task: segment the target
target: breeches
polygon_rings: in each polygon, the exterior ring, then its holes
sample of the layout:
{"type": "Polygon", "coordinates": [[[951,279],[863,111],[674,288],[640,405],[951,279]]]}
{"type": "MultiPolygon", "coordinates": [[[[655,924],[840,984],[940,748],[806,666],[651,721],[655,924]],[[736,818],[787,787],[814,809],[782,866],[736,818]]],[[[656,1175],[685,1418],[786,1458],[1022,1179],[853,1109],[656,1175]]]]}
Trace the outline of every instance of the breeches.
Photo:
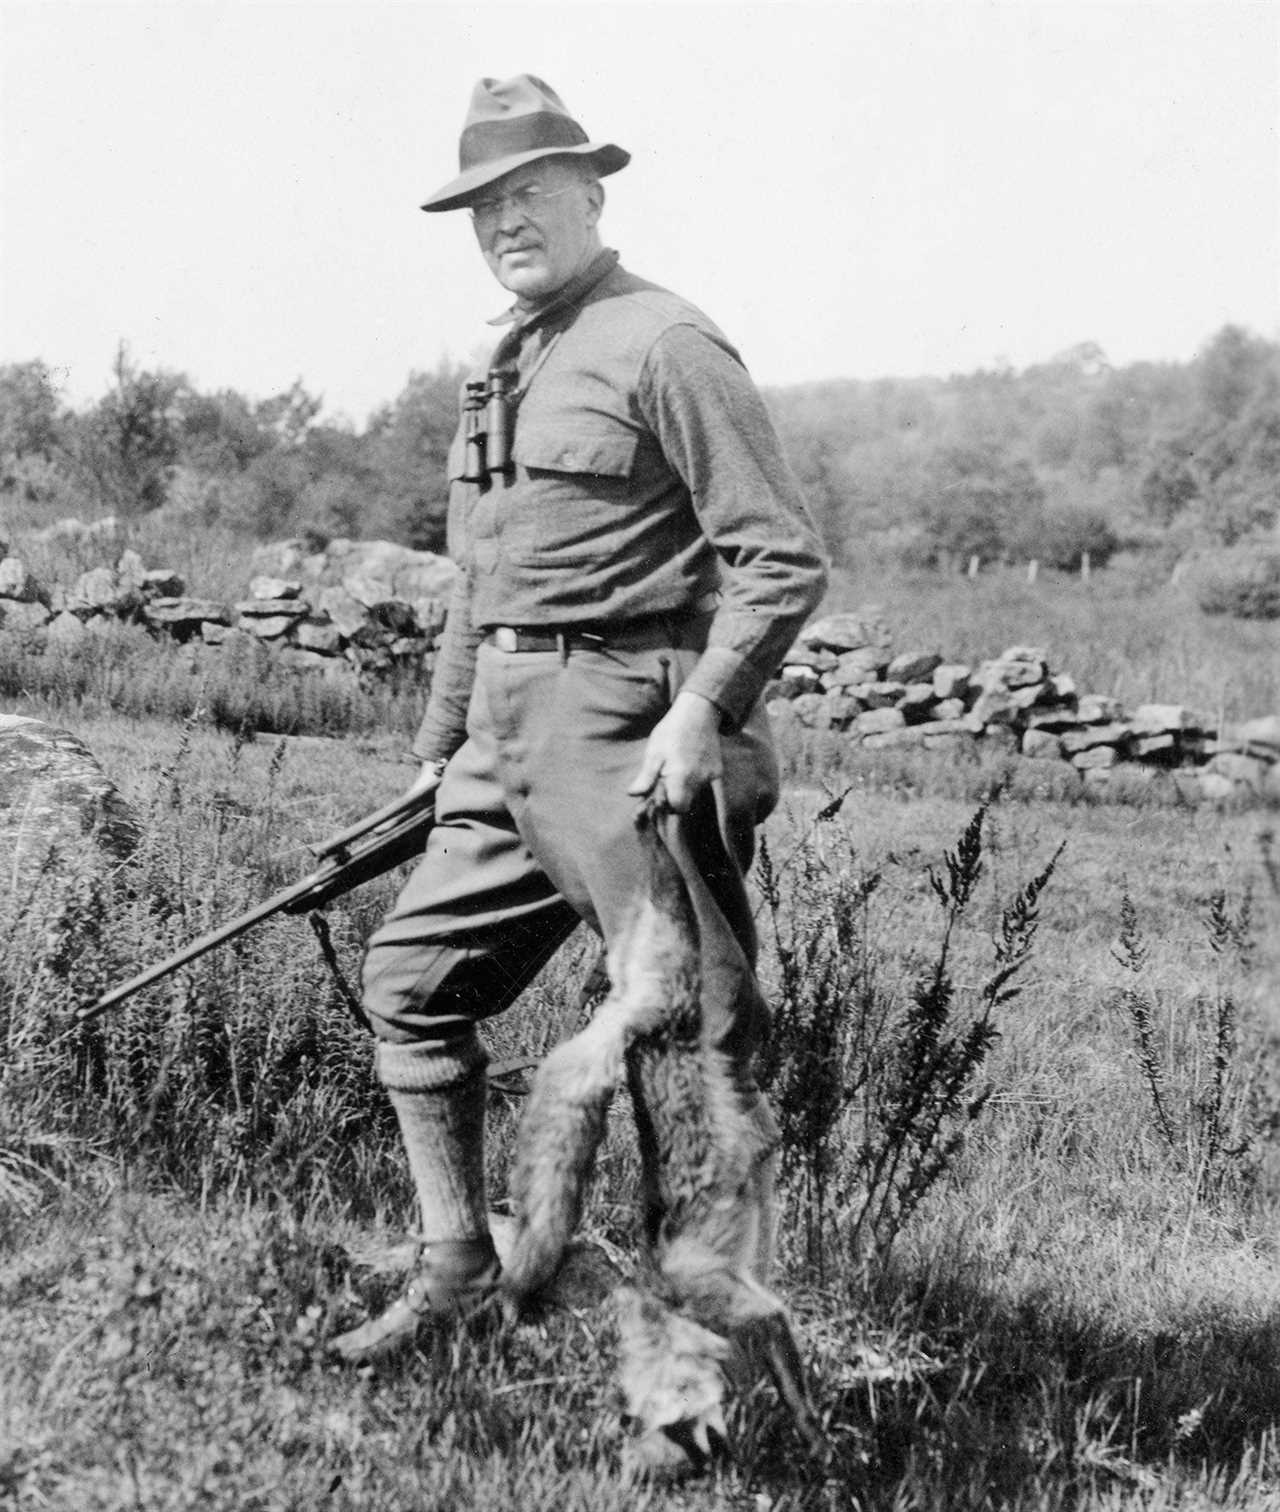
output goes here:
{"type": "MultiPolygon", "coordinates": [[[[474,1022],[508,1008],[583,919],[610,944],[649,882],[647,860],[634,826],[638,800],[625,789],[638,770],[647,738],[699,657],[694,649],[507,652],[481,645],[464,744],[449,762],[437,793],[436,820],[423,855],[385,922],[370,939],[363,970],[364,1005],[377,1036],[387,1043],[450,1042],[471,1034],[474,1022]]],[[[766,718],[758,707],[741,731],[723,737],[723,806],[719,813],[710,793],[703,794],[684,826],[700,872],[748,963],[755,963],[755,941],[742,878],[752,859],[755,829],[777,802],[777,770],[766,718]]],[[[704,980],[727,979],[725,963],[705,958],[716,945],[704,943],[704,980]]]]}

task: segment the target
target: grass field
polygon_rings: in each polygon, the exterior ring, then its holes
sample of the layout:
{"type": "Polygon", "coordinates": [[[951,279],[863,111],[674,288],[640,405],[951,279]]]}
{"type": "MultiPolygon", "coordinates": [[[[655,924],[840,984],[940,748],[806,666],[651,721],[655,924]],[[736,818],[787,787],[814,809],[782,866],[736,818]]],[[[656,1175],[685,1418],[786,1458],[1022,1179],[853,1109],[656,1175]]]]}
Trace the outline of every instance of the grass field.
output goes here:
{"type": "MultiPolygon", "coordinates": [[[[0,890],[0,1505],[38,1508],[623,1509],[1280,1507],[1279,1071],[1280,895],[1273,811],[1087,800],[1003,759],[792,750],[786,800],[763,832],[771,872],[759,879],[764,977],[781,1018],[772,1085],[788,1137],[781,1284],[798,1320],[832,1454],[813,1462],[766,1391],[739,1408],[734,1459],[678,1489],[632,1482],[622,1470],[608,1307],[439,1339],[395,1368],[356,1374],[326,1363],[320,1342],[388,1293],[386,1258],[413,1227],[411,1195],[368,1050],[304,920],[276,920],[130,1004],[89,1037],[65,1033],[71,1007],[307,869],[306,846],[403,787],[402,739],[354,709],[346,738],[241,739],[210,722],[109,713],[110,698],[64,686],[10,691],[0,708],[50,717],[83,737],[148,822],[143,853],[114,877],[75,867],[34,900],[0,890]],[[939,959],[945,914],[933,884],[993,786],[981,833],[981,874],[950,940],[944,1034],[961,1033],[992,995],[994,945],[1011,903],[1065,844],[1041,895],[1029,953],[943,1130],[967,1135],[901,1216],[871,1223],[867,1149],[884,1133],[904,1032],[939,959]]],[[[941,641],[959,659],[1035,642],[1091,690],[1196,703],[1217,689],[1230,718],[1276,710],[1276,665],[1260,632],[1171,617],[1166,588],[1133,595],[1095,583],[1041,586],[1039,609],[1011,584],[947,584],[932,603],[908,584],[879,586],[899,647],[941,641]]],[[[497,1057],[536,1053],[573,1022],[571,1001],[593,952],[576,939],[489,1040],[497,1057]]],[[[601,1160],[585,1227],[625,1256],[634,1245],[635,1156],[621,1108],[601,1160]]],[[[385,877],[331,908],[332,939],[346,976],[395,884],[385,877]]],[[[494,1098],[489,1173],[500,1201],[518,1104],[494,1098]]]]}

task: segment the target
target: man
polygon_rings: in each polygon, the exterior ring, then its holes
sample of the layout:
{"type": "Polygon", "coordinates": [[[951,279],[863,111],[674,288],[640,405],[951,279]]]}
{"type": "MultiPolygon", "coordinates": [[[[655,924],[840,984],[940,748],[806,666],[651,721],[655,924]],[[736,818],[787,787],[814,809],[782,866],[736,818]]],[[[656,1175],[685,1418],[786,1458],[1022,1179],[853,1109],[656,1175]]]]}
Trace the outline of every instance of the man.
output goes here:
{"type": "MultiPolygon", "coordinates": [[[[758,695],[826,586],[822,553],[764,407],[731,345],[701,310],[623,270],[599,237],[604,177],[624,168],[630,156],[613,143],[594,143],[543,81],[523,75],[477,85],[460,142],[460,174],[423,204],[429,213],[468,208],[485,262],[515,302],[489,366],[488,397],[475,392],[450,456],[450,549],[462,568],[416,750],[425,763],[419,786],[436,785],[436,822],[424,856],[368,950],[363,980],[366,1009],[377,1036],[377,1069],[396,1110],[420,1205],[424,1251],[404,1293],[380,1316],[332,1341],[344,1358],[364,1361],[411,1341],[424,1321],[466,1310],[493,1287],[499,1270],[489,1231],[483,1164],[486,1059],[475,1024],[511,1005],[582,919],[613,940],[648,876],[633,824],[638,797],[662,786],[750,960],[755,952],[741,876],[751,859],[754,829],[777,801],[776,765],[758,695]]],[[[751,1036],[730,1001],[720,1003],[725,1035],[751,1036]]],[[[729,978],[704,952],[704,975],[712,984],[729,978]]]]}

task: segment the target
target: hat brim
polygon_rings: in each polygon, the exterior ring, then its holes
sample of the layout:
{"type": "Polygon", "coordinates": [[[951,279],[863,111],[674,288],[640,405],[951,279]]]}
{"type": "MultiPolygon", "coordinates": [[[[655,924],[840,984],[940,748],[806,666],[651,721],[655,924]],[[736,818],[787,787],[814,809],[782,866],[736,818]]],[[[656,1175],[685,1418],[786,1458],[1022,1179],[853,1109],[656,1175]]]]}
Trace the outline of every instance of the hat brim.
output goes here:
{"type": "Polygon", "coordinates": [[[630,153],[612,143],[588,143],[575,146],[544,147],[513,154],[484,163],[466,171],[431,195],[419,208],[428,212],[446,211],[466,207],[483,188],[518,168],[543,158],[568,156],[588,159],[598,175],[602,177],[619,171],[630,162],[630,153]]]}

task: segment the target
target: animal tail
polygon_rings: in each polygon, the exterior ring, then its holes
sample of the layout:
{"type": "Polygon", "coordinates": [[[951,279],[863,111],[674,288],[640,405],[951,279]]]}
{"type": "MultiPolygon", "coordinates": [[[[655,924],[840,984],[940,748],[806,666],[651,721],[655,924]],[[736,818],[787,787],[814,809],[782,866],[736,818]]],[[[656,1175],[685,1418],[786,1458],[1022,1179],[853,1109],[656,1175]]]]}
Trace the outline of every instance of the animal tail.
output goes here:
{"type": "Polygon", "coordinates": [[[607,1111],[622,1074],[624,1028],[607,1002],[590,1025],[551,1052],[538,1070],[521,1120],[511,1187],[517,1218],[512,1250],[501,1281],[511,1307],[517,1311],[553,1279],[579,1221],[587,1187],[604,1130],[607,1111]]]}

